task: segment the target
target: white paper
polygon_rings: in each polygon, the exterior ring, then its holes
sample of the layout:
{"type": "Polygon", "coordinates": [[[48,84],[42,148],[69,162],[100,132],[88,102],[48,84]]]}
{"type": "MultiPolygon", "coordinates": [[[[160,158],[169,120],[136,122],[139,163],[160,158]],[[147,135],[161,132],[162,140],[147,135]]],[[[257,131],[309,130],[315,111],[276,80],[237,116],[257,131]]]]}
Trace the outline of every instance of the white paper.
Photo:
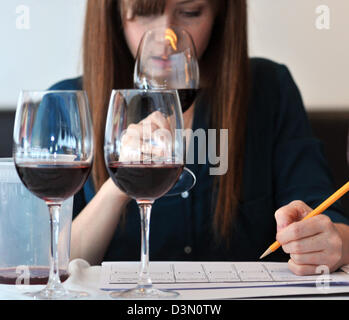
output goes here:
{"type": "MultiPolygon", "coordinates": [[[[165,288],[172,287],[180,294],[175,300],[202,300],[248,298],[266,297],[269,299],[276,296],[278,300],[282,296],[302,296],[306,298],[311,294],[311,299],[349,299],[349,295],[343,295],[343,293],[349,293],[349,288],[348,281],[349,275],[343,272],[334,273],[330,275],[332,280],[328,283],[320,281],[322,277],[317,278],[318,285],[312,285],[313,281],[306,281],[276,282],[272,281],[264,282],[260,282],[238,281],[231,275],[237,275],[237,270],[231,272],[229,265],[233,264],[234,266],[238,263],[201,262],[205,268],[205,272],[211,280],[215,278],[229,280],[226,282],[220,282],[192,283],[188,282],[176,283],[157,283],[153,286],[160,288],[165,288]],[[335,283],[332,281],[342,281],[342,283],[335,283]],[[305,284],[299,286],[298,283],[305,284]]],[[[110,296],[110,291],[120,290],[135,287],[135,283],[124,284],[126,283],[109,284],[109,281],[114,263],[107,263],[103,266],[90,266],[86,261],[79,259],[75,259],[69,263],[69,269],[70,277],[64,283],[65,289],[88,292],[91,295],[85,299],[97,300],[104,299],[113,300],[110,296]]],[[[40,290],[44,285],[31,286],[23,285],[6,285],[0,284],[0,299],[30,299],[24,292],[40,290]]],[[[177,263],[159,262],[152,265],[153,275],[163,275],[174,274],[175,269],[169,270],[177,263]]],[[[131,263],[118,263],[120,268],[115,269],[128,273],[128,269],[133,268],[134,272],[138,271],[139,264],[133,262],[131,263]]],[[[283,271],[287,264],[281,265],[276,264],[267,270],[274,270],[277,266],[279,271],[283,271]]]]}
{"type": "MultiPolygon", "coordinates": [[[[329,275],[298,276],[292,273],[288,268],[287,263],[266,262],[150,262],[150,274],[153,284],[160,288],[175,289],[184,289],[235,288],[240,287],[242,288],[294,284],[301,284],[335,282],[339,281],[349,283],[349,275],[343,272],[334,273],[329,275]]],[[[137,282],[140,262],[102,262],[101,289],[125,289],[134,287],[137,282]]]]}

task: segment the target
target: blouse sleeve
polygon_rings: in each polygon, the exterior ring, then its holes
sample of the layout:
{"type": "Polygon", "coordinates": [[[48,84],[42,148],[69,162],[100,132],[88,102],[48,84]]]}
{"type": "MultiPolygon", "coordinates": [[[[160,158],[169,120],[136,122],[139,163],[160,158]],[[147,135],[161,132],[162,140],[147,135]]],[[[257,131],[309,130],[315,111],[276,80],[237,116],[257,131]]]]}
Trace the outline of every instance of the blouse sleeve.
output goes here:
{"type": "MultiPolygon", "coordinates": [[[[322,142],[314,138],[310,126],[300,93],[290,73],[286,67],[282,65],[279,69],[278,75],[280,86],[280,107],[275,116],[275,121],[276,125],[274,138],[273,173],[273,183],[276,191],[274,200],[277,207],[283,206],[294,200],[301,200],[308,204],[310,207],[314,208],[335,192],[331,173],[324,155],[322,142]]],[[[337,222],[349,224],[349,219],[344,216],[344,211],[339,200],[323,213],[330,217],[333,222],[337,222]]]]}

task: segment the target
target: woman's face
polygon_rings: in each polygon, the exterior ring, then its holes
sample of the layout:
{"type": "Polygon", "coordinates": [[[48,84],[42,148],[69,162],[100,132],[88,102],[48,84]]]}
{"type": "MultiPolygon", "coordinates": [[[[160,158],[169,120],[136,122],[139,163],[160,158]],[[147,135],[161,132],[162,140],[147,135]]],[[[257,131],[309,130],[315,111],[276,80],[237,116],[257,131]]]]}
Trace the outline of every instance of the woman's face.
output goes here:
{"type": "Polygon", "coordinates": [[[215,16],[214,11],[208,0],[166,0],[165,9],[163,15],[140,16],[136,16],[132,19],[125,19],[124,24],[124,32],[127,43],[132,54],[135,58],[138,46],[143,35],[147,30],[159,27],[173,25],[182,27],[190,33],[193,39],[197,52],[198,59],[200,58],[208,45],[215,16]]]}

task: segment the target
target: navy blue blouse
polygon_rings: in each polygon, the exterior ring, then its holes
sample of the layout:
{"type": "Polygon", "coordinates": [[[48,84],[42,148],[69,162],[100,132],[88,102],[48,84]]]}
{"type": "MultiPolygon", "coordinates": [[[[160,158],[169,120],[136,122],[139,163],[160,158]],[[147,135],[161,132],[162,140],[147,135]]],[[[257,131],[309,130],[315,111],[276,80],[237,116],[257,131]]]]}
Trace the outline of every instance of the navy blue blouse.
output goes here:
{"type": "MultiPolygon", "coordinates": [[[[155,202],[152,210],[150,240],[150,259],[154,260],[249,261],[257,260],[269,245],[275,241],[276,225],[274,214],[276,210],[294,200],[301,200],[314,208],[334,192],[332,178],[323,153],[321,142],[313,137],[299,91],[286,67],[266,59],[252,58],[251,63],[252,90],[248,113],[243,180],[243,202],[238,206],[239,213],[233,228],[230,248],[222,242],[216,242],[212,228],[213,207],[212,190],[213,176],[209,176],[209,164],[190,164],[186,166],[195,173],[197,180],[195,187],[187,193],[171,197],[163,197],[155,202]]],[[[128,206],[124,221],[118,225],[113,238],[103,260],[140,260],[140,222],[138,208],[134,200],[128,206]]],[[[78,214],[95,194],[90,178],[82,191],[75,196],[74,207],[74,217],[78,214]]],[[[208,129],[207,112],[208,108],[202,100],[196,103],[193,125],[193,131],[199,128],[208,129]]],[[[336,203],[325,212],[333,221],[349,224],[349,220],[344,216],[340,203],[336,203]]],[[[50,89],[82,89],[82,78],[77,78],[59,82],[50,89]]],[[[266,258],[268,260],[285,261],[289,257],[280,249],[266,258]]]]}

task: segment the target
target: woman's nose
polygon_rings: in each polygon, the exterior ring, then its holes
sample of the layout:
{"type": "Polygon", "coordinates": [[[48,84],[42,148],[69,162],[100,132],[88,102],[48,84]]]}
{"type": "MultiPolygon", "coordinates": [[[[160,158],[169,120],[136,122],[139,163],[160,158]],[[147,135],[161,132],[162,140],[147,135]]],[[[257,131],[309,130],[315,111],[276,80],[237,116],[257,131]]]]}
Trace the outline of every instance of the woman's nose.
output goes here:
{"type": "Polygon", "coordinates": [[[163,27],[164,28],[168,28],[174,25],[175,25],[176,22],[173,16],[168,14],[163,14],[154,20],[153,27],[155,28],[159,28],[163,27]]]}

